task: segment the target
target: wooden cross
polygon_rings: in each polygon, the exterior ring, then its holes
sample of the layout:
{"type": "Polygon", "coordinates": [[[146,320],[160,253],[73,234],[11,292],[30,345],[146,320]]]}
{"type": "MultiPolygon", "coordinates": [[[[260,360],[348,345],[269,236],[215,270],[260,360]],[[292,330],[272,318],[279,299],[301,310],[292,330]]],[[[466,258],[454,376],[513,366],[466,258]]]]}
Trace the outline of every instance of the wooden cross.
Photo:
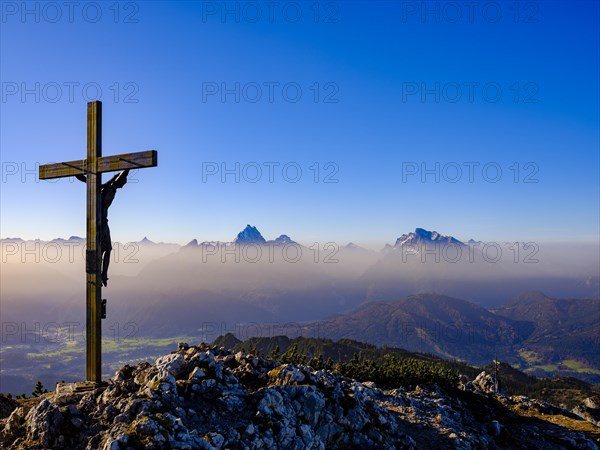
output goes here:
{"type": "Polygon", "coordinates": [[[39,166],[39,179],[49,179],[67,177],[78,175],[85,175],[87,188],[87,208],[86,290],[86,381],[101,382],[101,322],[102,314],[100,237],[98,231],[101,227],[102,209],[101,189],[102,183],[102,173],[132,169],[136,169],[157,166],[157,151],[153,150],[133,153],[102,157],[102,105],[100,101],[87,102],[87,159],[39,166]]]}

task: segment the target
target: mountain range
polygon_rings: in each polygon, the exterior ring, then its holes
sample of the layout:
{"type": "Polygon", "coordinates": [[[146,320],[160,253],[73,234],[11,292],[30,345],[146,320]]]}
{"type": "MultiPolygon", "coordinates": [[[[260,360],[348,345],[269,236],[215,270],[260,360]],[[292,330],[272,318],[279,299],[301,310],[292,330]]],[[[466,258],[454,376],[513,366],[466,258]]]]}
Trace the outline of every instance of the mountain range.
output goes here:
{"type": "Polygon", "coordinates": [[[333,339],[350,339],[382,346],[387,345],[478,365],[488,364],[495,359],[505,361],[528,372],[544,377],[550,374],[575,376],[596,383],[600,382],[600,299],[561,299],[551,298],[540,292],[528,292],[509,302],[506,307],[490,310],[464,300],[436,294],[425,294],[413,295],[394,301],[383,301],[368,303],[351,312],[307,324],[303,327],[303,335],[333,339]]]}
{"type": "MultiPolygon", "coordinates": [[[[481,241],[477,241],[470,239],[466,244],[452,236],[446,236],[441,234],[436,231],[431,231],[421,228],[416,228],[414,232],[406,233],[397,238],[394,245],[387,244],[380,250],[385,251],[394,248],[398,249],[402,247],[430,245],[440,245],[449,244],[462,246],[472,244],[482,243],[481,241]]],[[[194,242],[198,245],[205,244],[243,244],[296,243],[288,235],[282,234],[278,237],[272,240],[266,240],[256,226],[247,224],[245,228],[238,233],[232,241],[203,241],[199,244],[197,239],[191,240],[187,245],[194,246],[194,242]]],[[[78,236],[71,236],[67,239],[61,238],[57,238],[47,241],[38,239],[32,240],[25,240],[19,237],[8,237],[0,239],[0,242],[53,242],[57,243],[66,242],[85,242],[85,238],[78,236]]],[[[162,245],[176,247],[180,246],[178,244],[159,242],[155,242],[146,237],[135,243],[149,245],[162,245]]],[[[351,242],[345,245],[345,247],[363,250],[365,249],[351,242]]]]}
{"type": "MultiPolygon", "coordinates": [[[[153,242],[146,238],[136,243],[114,243],[108,286],[102,293],[107,300],[107,319],[103,326],[108,337],[122,331],[125,324],[135,331],[135,339],[164,339],[187,335],[209,341],[230,330],[245,338],[253,335],[311,333],[317,328],[320,337],[350,338],[382,345],[393,345],[476,363],[487,363],[496,356],[539,375],[574,374],[589,381],[597,378],[600,365],[596,356],[598,340],[598,249],[588,244],[568,244],[539,248],[536,264],[522,261],[532,250],[509,243],[487,243],[489,249],[501,248],[505,253],[501,261],[489,262],[492,253],[469,260],[469,250],[483,248],[486,244],[472,239],[465,241],[421,228],[400,236],[395,243],[375,252],[355,245],[303,246],[285,234],[269,240],[250,224],[229,242],[193,241],[186,246],[153,242]],[[462,261],[452,262],[456,248],[468,255],[462,261]],[[519,295],[532,291],[545,292],[541,294],[519,295]],[[513,261],[518,250],[520,261],[513,261]]],[[[0,274],[0,306],[3,323],[17,324],[16,332],[2,336],[7,346],[22,343],[19,325],[43,333],[47,324],[85,323],[85,247],[80,237],[45,242],[2,239],[2,264],[0,274]]],[[[36,364],[21,358],[22,349],[15,345],[0,356],[3,362],[16,357],[20,364],[36,364]]],[[[28,339],[29,353],[47,354],[50,343],[40,340],[40,345],[28,339]]]]}
{"type": "Polygon", "coordinates": [[[243,230],[239,232],[234,240],[229,242],[215,241],[204,241],[199,244],[197,239],[194,239],[184,246],[183,248],[191,249],[199,247],[229,246],[236,245],[281,245],[290,244],[299,245],[288,236],[283,234],[273,240],[268,241],[265,239],[257,228],[248,224],[243,230]]]}

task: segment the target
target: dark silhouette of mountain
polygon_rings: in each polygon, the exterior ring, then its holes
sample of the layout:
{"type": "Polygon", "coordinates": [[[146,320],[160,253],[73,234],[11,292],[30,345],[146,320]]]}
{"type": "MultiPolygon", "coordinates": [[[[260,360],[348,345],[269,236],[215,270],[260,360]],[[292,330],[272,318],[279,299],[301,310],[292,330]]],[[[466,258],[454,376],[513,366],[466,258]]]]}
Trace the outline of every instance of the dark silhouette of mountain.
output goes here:
{"type": "Polygon", "coordinates": [[[184,246],[183,245],[182,249],[194,248],[197,248],[199,244],[198,243],[197,239],[194,239],[192,240],[184,246]]]}
{"type": "Polygon", "coordinates": [[[411,295],[395,301],[384,301],[368,303],[349,313],[314,322],[303,327],[307,334],[318,332],[319,337],[334,339],[347,338],[379,345],[397,346],[412,351],[426,352],[446,358],[463,360],[471,364],[484,365],[496,358],[503,360],[542,375],[540,369],[561,375],[572,375],[594,382],[600,381],[600,367],[598,341],[600,325],[600,300],[582,299],[551,299],[540,293],[527,293],[500,310],[489,310],[468,301],[436,294],[411,295]]]}
{"type": "Polygon", "coordinates": [[[515,352],[517,345],[526,338],[529,331],[521,322],[496,315],[484,308],[468,301],[436,294],[420,294],[408,296],[400,300],[369,303],[350,313],[317,322],[306,327],[307,330],[318,330],[320,336],[334,339],[347,338],[379,345],[388,345],[401,347],[412,351],[427,352],[447,358],[456,358],[476,364],[487,364],[497,352],[506,359],[515,352]]]}
{"type": "Polygon", "coordinates": [[[561,299],[551,298],[538,291],[524,293],[502,308],[495,311],[497,315],[516,320],[528,321],[531,325],[532,331],[523,344],[523,351],[534,353],[527,355],[533,361],[537,360],[556,363],[566,360],[574,360],[586,367],[600,368],[600,299],[561,299]]]}

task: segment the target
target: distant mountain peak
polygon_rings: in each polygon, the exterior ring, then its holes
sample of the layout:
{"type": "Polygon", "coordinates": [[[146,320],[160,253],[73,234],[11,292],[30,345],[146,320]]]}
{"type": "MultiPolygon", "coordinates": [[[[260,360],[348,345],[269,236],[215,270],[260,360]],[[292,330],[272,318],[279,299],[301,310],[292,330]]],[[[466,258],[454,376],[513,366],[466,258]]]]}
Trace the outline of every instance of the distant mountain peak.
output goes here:
{"type": "Polygon", "coordinates": [[[193,240],[189,242],[189,243],[184,246],[187,248],[193,248],[198,247],[198,243],[197,239],[193,239],[193,240]]]}
{"type": "Polygon", "coordinates": [[[144,237],[140,242],[140,244],[154,244],[154,242],[150,240],[146,237],[144,237]]]}
{"type": "Polygon", "coordinates": [[[266,240],[258,230],[257,228],[248,224],[245,229],[238,234],[234,242],[240,244],[256,243],[261,244],[266,243],[266,240]]]}
{"type": "Polygon", "coordinates": [[[464,245],[461,241],[451,236],[446,236],[441,234],[436,231],[431,231],[421,228],[416,228],[414,232],[404,234],[397,239],[394,247],[400,247],[406,245],[411,245],[416,246],[426,244],[449,244],[464,245]]]}
{"type": "Polygon", "coordinates": [[[363,252],[367,252],[370,251],[364,248],[352,242],[349,242],[348,244],[343,247],[344,248],[351,251],[363,252]]]}
{"type": "Polygon", "coordinates": [[[435,231],[432,232],[422,228],[416,228],[414,234],[420,237],[424,238],[435,239],[435,237],[439,234],[435,231]],[[432,236],[436,236],[432,238],[432,236]]]}
{"type": "Polygon", "coordinates": [[[194,239],[184,246],[185,248],[206,247],[228,247],[237,244],[257,244],[264,245],[262,244],[270,245],[275,244],[275,245],[298,244],[288,236],[284,234],[281,235],[274,240],[267,241],[258,230],[255,226],[247,225],[244,230],[241,231],[232,242],[220,241],[205,241],[198,243],[197,239],[194,239]]]}
{"type": "Polygon", "coordinates": [[[280,244],[287,244],[294,243],[294,241],[288,236],[284,234],[283,234],[274,240],[275,243],[280,244]]]}

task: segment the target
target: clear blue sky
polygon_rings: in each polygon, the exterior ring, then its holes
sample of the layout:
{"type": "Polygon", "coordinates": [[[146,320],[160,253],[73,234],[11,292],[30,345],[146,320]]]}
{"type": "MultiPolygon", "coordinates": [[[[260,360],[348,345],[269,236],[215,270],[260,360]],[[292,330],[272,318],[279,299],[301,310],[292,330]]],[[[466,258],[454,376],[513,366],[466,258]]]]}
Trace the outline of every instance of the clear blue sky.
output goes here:
{"type": "Polygon", "coordinates": [[[85,154],[85,101],[101,88],[104,113],[104,155],[157,148],[160,166],[133,174],[129,184],[119,192],[110,212],[113,239],[125,241],[143,238],[184,243],[194,238],[229,240],[248,223],[257,226],[268,239],[284,233],[299,241],[392,242],[401,234],[420,226],[464,239],[501,240],[599,240],[599,2],[480,2],[472,11],[462,2],[426,2],[430,12],[421,12],[421,2],[343,2],[336,2],[281,2],[271,10],[266,2],[225,2],[232,13],[222,16],[222,2],[148,2],[98,3],[100,10],[84,1],[71,10],[59,3],[31,2],[25,12],[20,1],[2,3],[0,74],[2,83],[1,122],[1,237],[49,238],[85,234],[85,187],[76,181],[39,182],[21,169],[33,170],[36,164],[81,159],[85,154]],[[221,181],[221,163],[234,170],[240,163],[240,182],[231,174],[221,181]],[[434,170],[439,162],[439,184],[431,173],[422,181],[422,164],[434,170]],[[239,84],[239,103],[234,92],[221,97],[222,87],[234,91],[239,84]],[[276,163],[271,184],[266,163],[276,163]],[[254,183],[256,165],[263,167],[262,176],[254,183]],[[291,183],[299,166],[303,172],[298,182],[291,183]],[[207,168],[220,170],[215,176],[205,172],[207,168]],[[498,166],[503,172],[493,183],[498,166]],[[473,183],[466,164],[472,164],[473,183]],[[323,183],[326,176],[338,183],[323,183]]]}

